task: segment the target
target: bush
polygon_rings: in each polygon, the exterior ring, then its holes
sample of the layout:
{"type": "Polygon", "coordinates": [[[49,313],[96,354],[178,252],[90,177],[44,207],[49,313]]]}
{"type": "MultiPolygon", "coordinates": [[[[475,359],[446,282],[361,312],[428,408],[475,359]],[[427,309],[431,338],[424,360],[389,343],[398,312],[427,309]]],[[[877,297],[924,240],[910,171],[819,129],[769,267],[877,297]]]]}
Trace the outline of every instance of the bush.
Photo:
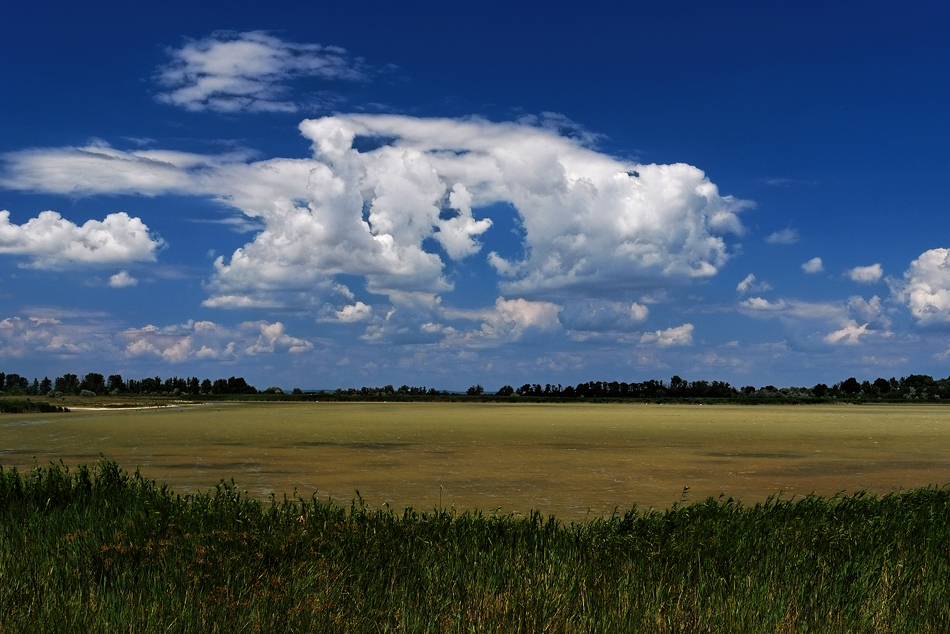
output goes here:
{"type": "Polygon", "coordinates": [[[0,413],[26,413],[37,412],[42,413],[69,412],[67,408],[51,405],[45,402],[41,402],[12,400],[0,400],[0,413]]]}

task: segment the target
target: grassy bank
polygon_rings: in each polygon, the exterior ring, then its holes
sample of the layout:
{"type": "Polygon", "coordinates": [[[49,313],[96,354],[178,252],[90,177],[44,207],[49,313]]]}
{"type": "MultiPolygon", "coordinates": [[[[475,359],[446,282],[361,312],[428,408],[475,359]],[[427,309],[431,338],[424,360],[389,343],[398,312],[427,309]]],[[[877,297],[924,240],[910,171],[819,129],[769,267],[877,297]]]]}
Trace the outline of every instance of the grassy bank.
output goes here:
{"type": "Polygon", "coordinates": [[[28,474],[0,471],[0,632],[68,632],[718,632],[946,632],[950,624],[950,489],[923,489],[880,497],[804,498],[795,502],[774,499],[748,508],[732,500],[713,500],[660,512],[630,513],[582,524],[563,525],[537,514],[521,518],[430,512],[372,510],[355,503],[347,508],[314,500],[255,501],[223,483],[213,493],[181,497],[103,459],[93,468],[36,467],[28,474]]]}
{"type": "Polygon", "coordinates": [[[44,413],[69,412],[68,408],[60,406],[52,405],[46,402],[34,401],[27,399],[0,399],[0,413],[44,413]]]}

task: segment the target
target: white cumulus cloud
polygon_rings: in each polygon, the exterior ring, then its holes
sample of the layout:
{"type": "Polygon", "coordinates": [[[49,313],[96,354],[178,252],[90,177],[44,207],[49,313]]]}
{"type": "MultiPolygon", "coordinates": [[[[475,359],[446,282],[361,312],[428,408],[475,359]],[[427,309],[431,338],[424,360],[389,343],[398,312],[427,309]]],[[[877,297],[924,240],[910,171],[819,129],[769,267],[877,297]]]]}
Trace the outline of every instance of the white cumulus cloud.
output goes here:
{"type": "Polygon", "coordinates": [[[802,264],[801,267],[804,272],[810,274],[814,274],[819,273],[824,271],[824,267],[822,259],[819,257],[815,257],[802,264]]]}
{"type": "Polygon", "coordinates": [[[45,211],[21,225],[11,224],[9,211],[0,211],[0,254],[10,254],[28,256],[31,260],[30,265],[37,268],[56,268],[71,264],[107,264],[138,261],[155,261],[157,251],[165,244],[160,238],[152,236],[147,226],[138,218],[133,218],[122,212],[110,214],[102,221],[90,220],[80,226],[64,218],[56,211],[45,211]]]}
{"type": "Polygon", "coordinates": [[[478,209],[507,202],[517,211],[523,231],[523,257],[507,259],[492,251],[486,258],[502,278],[500,291],[522,297],[571,292],[602,299],[614,298],[618,288],[642,288],[715,275],[732,256],[723,234],[744,232],[738,213],[750,203],[721,195],[700,169],[687,165],[639,165],[604,155],[546,126],[468,119],[429,119],[383,115],[343,115],[304,121],[299,128],[313,143],[313,157],[253,160],[245,153],[208,156],[160,150],[119,151],[96,143],[83,148],[38,149],[8,154],[0,183],[14,189],[88,195],[99,193],[184,194],[212,197],[264,227],[248,244],[215,261],[206,307],[322,306],[340,274],[362,276],[368,291],[388,296],[395,304],[399,297],[436,297],[455,288],[444,272],[447,261],[478,256],[482,239],[494,226],[478,209]],[[360,151],[356,138],[381,140],[377,148],[360,151]],[[440,244],[444,253],[432,251],[432,240],[440,244]]]}
{"type": "Polygon", "coordinates": [[[111,276],[109,280],[109,285],[114,288],[121,288],[130,286],[134,286],[138,284],[138,280],[130,275],[127,271],[123,270],[111,276]]]}
{"type": "Polygon", "coordinates": [[[648,306],[634,302],[629,307],[629,314],[632,320],[639,322],[645,321],[647,319],[649,312],[648,306]]]}
{"type": "MultiPolygon", "coordinates": [[[[443,314],[445,319],[481,321],[481,329],[469,331],[458,331],[453,328],[439,330],[447,336],[444,342],[455,345],[482,345],[519,340],[529,331],[539,332],[560,330],[562,326],[558,317],[563,308],[553,302],[528,300],[523,298],[509,299],[498,297],[493,308],[479,309],[444,309],[443,314]]],[[[437,332],[433,324],[426,324],[424,328],[428,332],[437,332]]]]}
{"type": "Polygon", "coordinates": [[[883,271],[880,264],[876,263],[868,266],[859,266],[848,270],[846,275],[853,281],[860,283],[874,283],[880,281],[883,275],[883,271]]]}
{"type": "Polygon", "coordinates": [[[859,325],[853,320],[849,320],[842,328],[826,335],[824,339],[827,343],[836,344],[857,345],[860,341],[860,337],[868,333],[868,324],[859,325]]]}
{"type": "Polygon", "coordinates": [[[158,71],[157,81],[165,90],[157,95],[159,101],[194,111],[211,110],[226,112],[293,112],[299,109],[299,105],[290,99],[288,81],[296,77],[311,77],[352,80],[363,78],[363,73],[358,64],[348,57],[345,50],[337,47],[287,42],[265,31],[219,32],[205,38],[186,42],[181,48],[167,50],[172,60],[158,71]]]}
{"type": "MultiPolygon", "coordinates": [[[[314,347],[311,341],[290,336],[285,331],[284,325],[280,322],[269,323],[264,321],[255,323],[260,333],[256,341],[246,349],[248,354],[261,354],[274,353],[277,349],[285,350],[292,354],[302,353],[310,350],[314,347]]],[[[245,322],[244,327],[251,325],[245,322]]]]}
{"type": "Polygon", "coordinates": [[[372,308],[368,305],[358,300],[355,304],[345,306],[340,310],[335,312],[336,317],[340,322],[350,323],[364,321],[370,318],[372,314],[372,308]]]}
{"type": "Polygon", "coordinates": [[[487,321],[497,326],[511,324],[519,332],[531,327],[546,330],[556,329],[560,327],[558,316],[560,307],[550,302],[526,300],[522,298],[507,300],[503,298],[497,298],[495,306],[495,311],[487,316],[487,321]]]}
{"type": "Polygon", "coordinates": [[[118,342],[124,343],[124,354],[130,357],[153,356],[172,363],[180,363],[190,359],[209,360],[223,360],[234,359],[244,355],[255,355],[279,353],[297,353],[309,351],[313,348],[312,342],[286,334],[283,323],[260,321],[243,323],[236,327],[225,326],[209,321],[189,321],[183,324],[160,327],[153,325],[137,328],[128,328],[117,335],[118,342]]]}
{"type": "Polygon", "coordinates": [[[760,297],[751,297],[739,303],[740,308],[749,311],[778,311],[786,309],[787,306],[784,300],[779,300],[776,302],[772,302],[760,297]]]}
{"type": "Polygon", "coordinates": [[[757,282],[756,277],[750,273],[737,285],[736,290],[739,293],[743,294],[753,292],[764,292],[772,289],[772,287],[767,281],[757,282]]]}
{"type": "Polygon", "coordinates": [[[942,323],[950,323],[950,249],[938,248],[926,251],[913,261],[904,275],[904,283],[897,296],[906,302],[912,314],[921,324],[942,323]]]}
{"type": "Polygon", "coordinates": [[[693,341],[692,336],[694,325],[687,323],[680,326],[643,334],[640,340],[641,344],[655,344],[664,347],[678,345],[691,345],[693,341]]]}
{"type": "Polygon", "coordinates": [[[865,300],[859,296],[853,296],[849,298],[848,307],[850,313],[855,315],[861,320],[880,327],[885,328],[890,326],[890,320],[884,313],[884,308],[880,297],[875,295],[869,300],[865,300]]]}
{"type": "Polygon", "coordinates": [[[521,294],[573,287],[597,294],[599,287],[640,285],[661,279],[703,277],[715,274],[731,255],[720,233],[743,230],[736,214],[745,204],[720,194],[698,169],[685,165],[633,166],[595,152],[547,129],[478,120],[417,119],[408,117],[349,115],[303,122],[300,129],[314,141],[315,160],[307,163],[305,206],[275,200],[270,205],[281,213],[257,206],[267,228],[251,243],[216,263],[215,286],[219,292],[255,292],[267,285],[299,283],[302,270],[331,276],[342,272],[366,275],[369,290],[390,295],[393,289],[439,293],[453,288],[442,276],[444,261],[423,247],[425,238],[439,239],[451,259],[471,256],[480,248],[476,238],[491,228],[490,219],[475,219],[472,208],[509,201],[522,216],[527,258],[510,262],[491,252],[488,260],[506,279],[501,290],[521,294]],[[357,136],[389,139],[389,144],[361,153],[352,146],[357,136]],[[450,219],[439,215],[446,208],[456,212],[450,219]]]}

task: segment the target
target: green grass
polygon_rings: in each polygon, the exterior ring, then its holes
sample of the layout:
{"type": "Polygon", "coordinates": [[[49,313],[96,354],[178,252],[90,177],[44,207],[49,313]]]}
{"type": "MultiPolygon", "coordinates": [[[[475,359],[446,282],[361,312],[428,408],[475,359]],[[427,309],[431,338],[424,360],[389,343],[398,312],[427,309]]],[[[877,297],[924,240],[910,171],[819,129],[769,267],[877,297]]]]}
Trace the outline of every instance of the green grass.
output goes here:
{"type": "Polygon", "coordinates": [[[222,483],[211,493],[184,497],[102,459],[94,468],[35,467],[27,474],[0,469],[0,631],[5,632],[784,632],[950,632],[950,489],[930,488],[883,496],[807,497],[794,501],[775,499],[749,507],[728,498],[678,506],[662,512],[629,512],[581,524],[565,525],[536,513],[525,517],[368,509],[357,500],[347,508],[311,499],[260,501],[243,497],[233,484],[222,483]]]}
{"type": "Polygon", "coordinates": [[[24,400],[16,399],[0,399],[0,413],[31,413],[35,412],[40,413],[69,412],[68,408],[52,405],[46,402],[42,402],[32,401],[28,399],[24,400]]]}

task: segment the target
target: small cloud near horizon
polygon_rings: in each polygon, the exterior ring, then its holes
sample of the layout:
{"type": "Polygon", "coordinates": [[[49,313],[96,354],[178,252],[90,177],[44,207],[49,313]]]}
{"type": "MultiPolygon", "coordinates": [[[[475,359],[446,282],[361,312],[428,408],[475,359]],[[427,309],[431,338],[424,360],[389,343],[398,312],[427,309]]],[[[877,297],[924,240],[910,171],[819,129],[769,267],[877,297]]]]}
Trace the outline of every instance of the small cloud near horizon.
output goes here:
{"type": "Polygon", "coordinates": [[[851,280],[858,283],[869,284],[879,282],[883,275],[882,266],[878,263],[867,266],[860,266],[849,269],[846,273],[851,280]]]}
{"type": "Polygon", "coordinates": [[[802,270],[806,273],[810,274],[814,274],[819,273],[824,271],[823,260],[819,257],[814,257],[801,265],[802,270]]]}
{"type": "Polygon", "coordinates": [[[130,275],[127,271],[123,270],[111,276],[109,280],[109,286],[116,288],[121,288],[130,286],[134,286],[138,284],[138,280],[130,275]]]}
{"type": "Polygon", "coordinates": [[[774,232],[765,238],[767,244],[793,244],[799,241],[800,237],[800,233],[796,230],[792,228],[786,228],[782,230],[774,232]]]}

